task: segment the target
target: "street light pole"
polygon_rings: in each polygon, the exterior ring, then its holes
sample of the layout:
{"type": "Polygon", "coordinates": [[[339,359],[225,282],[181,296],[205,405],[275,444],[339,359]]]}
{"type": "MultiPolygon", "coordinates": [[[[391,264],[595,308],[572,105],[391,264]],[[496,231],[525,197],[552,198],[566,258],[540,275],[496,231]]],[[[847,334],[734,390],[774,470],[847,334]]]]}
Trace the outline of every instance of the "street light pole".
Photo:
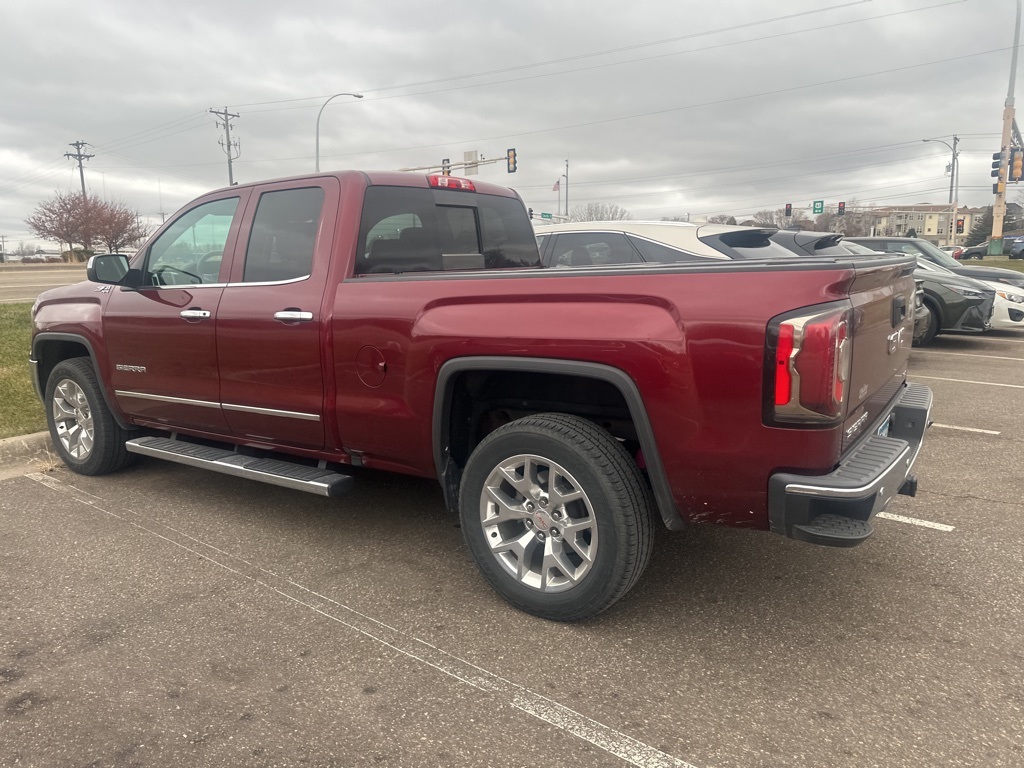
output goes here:
{"type": "Polygon", "coordinates": [[[997,179],[995,198],[993,208],[993,220],[991,236],[989,242],[988,255],[1002,255],[1003,243],[1003,229],[1006,207],[1006,183],[1008,179],[1008,159],[1015,113],[1014,94],[1022,11],[1021,0],[1016,1],[1016,21],[1014,29],[1014,42],[1012,51],[1010,75],[1007,96],[1004,108],[1001,141],[1002,156],[999,175],[997,179]]]}
{"type": "Polygon", "coordinates": [[[341,96],[350,96],[359,99],[363,98],[362,94],[352,93],[340,93],[330,96],[321,107],[318,113],[316,123],[315,150],[315,168],[316,172],[320,172],[319,159],[320,155],[319,148],[319,138],[320,118],[325,107],[335,98],[341,96]]]}
{"type": "Polygon", "coordinates": [[[951,151],[952,155],[950,170],[950,174],[951,178],[950,182],[949,203],[952,209],[952,217],[950,221],[950,233],[946,243],[949,245],[955,245],[956,235],[956,222],[958,207],[958,152],[956,148],[959,141],[958,137],[954,135],[952,145],[943,140],[937,139],[923,139],[922,142],[935,142],[944,144],[951,151]]]}

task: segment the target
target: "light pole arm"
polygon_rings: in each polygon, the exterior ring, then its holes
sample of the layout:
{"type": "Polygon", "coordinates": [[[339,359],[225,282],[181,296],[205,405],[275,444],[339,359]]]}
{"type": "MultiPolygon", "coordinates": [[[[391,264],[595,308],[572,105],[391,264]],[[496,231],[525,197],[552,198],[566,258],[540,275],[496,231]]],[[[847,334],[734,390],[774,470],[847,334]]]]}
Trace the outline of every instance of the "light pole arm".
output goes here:
{"type": "Polygon", "coordinates": [[[320,154],[319,147],[319,136],[320,120],[325,107],[335,98],[341,96],[350,96],[360,99],[364,98],[361,94],[353,93],[339,93],[331,96],[326,100],[319,110],[316,121],[315,140],[315,171],[320,173],[319,158],[320,154]]]}

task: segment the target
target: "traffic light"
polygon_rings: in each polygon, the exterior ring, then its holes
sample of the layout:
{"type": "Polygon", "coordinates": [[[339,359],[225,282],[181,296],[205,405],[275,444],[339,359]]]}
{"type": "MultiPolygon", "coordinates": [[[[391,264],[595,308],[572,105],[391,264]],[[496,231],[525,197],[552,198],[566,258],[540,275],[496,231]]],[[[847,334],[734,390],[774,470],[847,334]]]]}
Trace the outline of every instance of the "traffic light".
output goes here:
{"type": "Polygon", "coordinates": [[[532,208],[528,208],[528,216],[532,221],[533,215],[533,210],[532,208]]]}
{"type": "Polygon", "coordinates": [[[993,153],[991,168],[992,166],[991,176],[1000,180],[1005,180],[1005,171],[1006,165],[1004,165],[1005,153],[1003,152],[993,153]]]}
{"type": "Polygon", "coordinates": [[[792,215],[792,209],[793,207],[791,203],[787,203],[786,205],[785,203],[785,216],[787,217],[791,217],[792,215]]]}
{"type": "Polygon", "coordinates": [[[516,148],[507,149],[507,172],[512,173],[516,172],[517,168],[516,148]]]}
{"type": "Polygon", "coordinates": [[[1024,149],[1018,148],[1011,148],[1010,153],[1008,173],[1008,180],[1014,182],[1019,182],[1024,174],[1024,149]]]}
{"type": "Polygon", "coordinates": [[[962,217],[958,217],[956,220],[956,234],[963,234],[965,229],[965,219],[962,217]]]}
{"type": "Polygon", "coordinates": [[[450,176],[451,174],[450,159],[445,157],[442,161],[442,175],[446,176],[450,176]]]}
{"type": "Polygon", "coordinates": [[[846,214],[845,213],[845,202],[839,202],[838,204],[837,215],[841,216],[846,214]]]}

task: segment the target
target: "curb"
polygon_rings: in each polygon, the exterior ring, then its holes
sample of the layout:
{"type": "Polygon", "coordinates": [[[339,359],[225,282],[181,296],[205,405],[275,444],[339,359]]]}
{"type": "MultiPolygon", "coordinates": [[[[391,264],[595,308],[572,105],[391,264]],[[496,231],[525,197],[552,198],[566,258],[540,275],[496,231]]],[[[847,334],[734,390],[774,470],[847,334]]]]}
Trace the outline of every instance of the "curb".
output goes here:
{"type": "Polygon", "coordinates": [[[32,434],[0,439],[0,476],[12,474],[4,470],[23,469],[34,459],[44,461],[56,459],[56,455],[48,432],[37,432],[32,434]]]}

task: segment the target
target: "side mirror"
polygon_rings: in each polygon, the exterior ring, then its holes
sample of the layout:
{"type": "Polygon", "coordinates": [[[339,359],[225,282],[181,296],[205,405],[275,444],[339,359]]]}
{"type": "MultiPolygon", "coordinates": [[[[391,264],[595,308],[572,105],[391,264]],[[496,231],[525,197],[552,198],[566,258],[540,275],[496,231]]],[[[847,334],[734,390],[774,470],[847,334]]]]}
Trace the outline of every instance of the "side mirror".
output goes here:
{"type": "Polygon", "coordinates": [[[115,285],[120,284],[122,280],[129,271],[129,265],[127,257],[122,254],[99,254],[91,257],[87,264],[87,280],[94,282],[115,285]]]}

